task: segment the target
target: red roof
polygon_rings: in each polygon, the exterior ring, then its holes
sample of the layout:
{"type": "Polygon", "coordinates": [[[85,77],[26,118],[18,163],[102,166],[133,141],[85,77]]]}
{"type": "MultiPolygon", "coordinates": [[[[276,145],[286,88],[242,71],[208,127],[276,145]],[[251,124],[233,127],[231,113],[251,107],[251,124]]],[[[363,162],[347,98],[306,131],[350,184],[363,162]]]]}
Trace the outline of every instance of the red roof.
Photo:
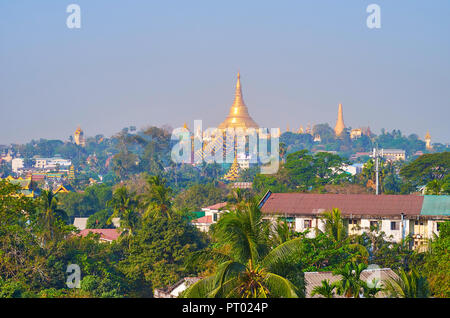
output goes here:
{"type": "Polygon", "coordinates": [[[226,206],[227,204],[227,202],[221,202],[223,203],[218,203],[204,208],[202,209],[218,210],[226,206]]]}
{"type": "Polygon", "coordinates": [[[96,233],[100,234],[100,239],[111,241],[115,240],[119,237],[121,233],[119,230],[115,229],[85,229],[81,231],[78,235],[85,237],[90,233],[96,233]]]}
{"type": "Polygon", "coordinates": [[[210,223],[208,224],[212,223],[212,216],[210,215],[208,216],[204,216],[197,219],[195,219],[191,222],[196,223],[210,223]]]}
{"type": "Polygon", "coordinates": [[[333,208],[338,208],[343,215],[399,215],[403,212],[405,216],[411,216],[420,215],[423,200],[423,196],[409,195],[389,195],[343,194],[316,194],[294,193],[271,193],[269,197],[264,202],[261,209],[263,213],[275,214],[308,215],[319,214],[325,211],[331,210],[333,208]]]}

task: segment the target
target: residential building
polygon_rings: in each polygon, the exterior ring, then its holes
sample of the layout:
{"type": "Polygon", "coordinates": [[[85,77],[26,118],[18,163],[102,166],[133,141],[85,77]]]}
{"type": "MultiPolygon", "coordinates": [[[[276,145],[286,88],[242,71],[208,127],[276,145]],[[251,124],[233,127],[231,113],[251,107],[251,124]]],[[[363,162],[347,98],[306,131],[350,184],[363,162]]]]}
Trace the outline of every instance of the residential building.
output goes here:
{"type": "Polygon", "coordinates": [[[260,203],[261,210],[265,214],[265,218],[274,221],[281,216],[288,219],[294,229],[299,232],[309,230],[308,237],[314,237],[317,230],[324,231],[324,221],[321,216],[323,212],[336,208],[340,210],[349,234],[361,234],[375,228],[385,233],[388,239],[394,242],[399,242],[410,235],[413,239],[414,249],[425,245],[427,240],[439,233],[439,224],[450,219],[450,196],[391,195],[351,194],[316,194],[294,193],[272,193],[268,191],[260,203]]]}
{"type": "Polygon", "coordinates": [[[56,156],[52,158],[41,158],[39,157],[35,158],[35,163],[34,167],[40,169],[54,169],[58,167],[65,168],[67,169],[72,165],[71,160],[62,158],[57,156],[56,156]]]}
{"type": "Polygon", "coordinates": [[[18,173],[18,171],[24,168],[24,159],[22,158],[15,158],[11,160],[12,170],[14,173],[18,173]]]}
{"type": "Polygon", "coordinates": [[[221,203],[215,204],[201,209],[204,211],[205,215],[199,218],[192,220],[192,224],[194,224],[200,231],[207,232],[209,231],[209,228],[212,224],[217,222],[223,212],[223,210],[222,209],[227,205],[226,201],[221,203]]]}
{"type": "Polygon", "coordinates": [[[399,149],[381,149],[380,153],[382,157],[389,161],[394,161],[403,160],[403,162],[406,158],[406,154],[405,150],[399,149]]]}
{"type": "Polygon", "coordinates": [[[91,233],[95,234],[99,234],[99,240],[102,242],[106,242],[110,243],[115,240],[117,240],[121,233],[118,229],[83,229],[85,230],[81,230],[78,234],[80,236],[85,237],[89,235],[91,233]]]}

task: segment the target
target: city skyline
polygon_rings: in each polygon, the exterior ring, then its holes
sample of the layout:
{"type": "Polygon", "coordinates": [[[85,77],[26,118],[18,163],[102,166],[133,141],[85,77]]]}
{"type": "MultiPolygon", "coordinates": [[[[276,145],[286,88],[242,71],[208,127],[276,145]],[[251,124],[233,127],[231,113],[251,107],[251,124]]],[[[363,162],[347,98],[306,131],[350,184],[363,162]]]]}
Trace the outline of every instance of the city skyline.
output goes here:
{"type": "Polygon", "coordinates": [[[449,127],[442,119],[450,117],[450,60],[450,41],[444,36],[450,25],[445,16],[450,4],[443,2],[439,9],[419,2],[376,2],[381,6],[382,28],[374,31],[365,26],[367,3],[344,5],[326,1],[321,6],[308,0],[302,3],[288,2],[276,6],[266,2],[240,4],[233,2],[211,4],[201,1],[193,5],[178,3],[175,10],[159,3],[125,5],[80,1],[82,28],[70,31],[65,25],[67,4],[44,1],[38,4],[20,2],[2,3],[0,17],[1,117],[5,119],[0,127],[0,144],[22,143],[41,138],[67,140],[79,124],[87,136],[102,134],[109,136],[128,126],[135,126],[139,129],[153,125],[192,126],[194,120],[202,119],[205,127],[217,127],[226,116],[232,103],[236,73],[240,71],[245,102],[254,120],[262,127],[297,130],[301,125],[327,123],[333,128],[336,122],[338,104],[342,103],[346,127],[368,126],[378,135],[383,127],[388,131],[399,129],[406,135],[416,133],[422,141],[428,129],[434,142],[448,143],[449,127]]]}

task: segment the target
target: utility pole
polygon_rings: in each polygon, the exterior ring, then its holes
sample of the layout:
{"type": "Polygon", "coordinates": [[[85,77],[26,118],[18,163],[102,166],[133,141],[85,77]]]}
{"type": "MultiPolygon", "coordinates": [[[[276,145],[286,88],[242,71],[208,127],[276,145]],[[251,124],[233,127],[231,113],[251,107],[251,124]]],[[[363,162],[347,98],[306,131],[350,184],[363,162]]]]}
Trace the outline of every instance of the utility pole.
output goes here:
{"type": "Polygon", "coordinates": [[[376,170],[376,195],[379,195],[379,161],[380,153],[378,149],[379,148],[373,148],[373,156],[375,160],[376,170]]]}

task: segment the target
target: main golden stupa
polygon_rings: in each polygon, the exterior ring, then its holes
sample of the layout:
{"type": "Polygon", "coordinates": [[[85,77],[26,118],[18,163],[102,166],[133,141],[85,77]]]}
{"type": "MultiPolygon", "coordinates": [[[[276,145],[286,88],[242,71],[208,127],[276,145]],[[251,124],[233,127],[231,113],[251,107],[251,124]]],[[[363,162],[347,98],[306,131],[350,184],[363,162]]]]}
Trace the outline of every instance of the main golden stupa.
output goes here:
{"type": "Polygon", "coordinates": [[[252,128],[259,128],[258,124],[250,117],[247,106],[245,104],[243,99],[242,94],[240,79],[240,74],[238,71],[235,93],[235,98],[228,115],[224,121],[219,125],[218,129],[235,128],[241,128],[245,129],[252,128]]]}

